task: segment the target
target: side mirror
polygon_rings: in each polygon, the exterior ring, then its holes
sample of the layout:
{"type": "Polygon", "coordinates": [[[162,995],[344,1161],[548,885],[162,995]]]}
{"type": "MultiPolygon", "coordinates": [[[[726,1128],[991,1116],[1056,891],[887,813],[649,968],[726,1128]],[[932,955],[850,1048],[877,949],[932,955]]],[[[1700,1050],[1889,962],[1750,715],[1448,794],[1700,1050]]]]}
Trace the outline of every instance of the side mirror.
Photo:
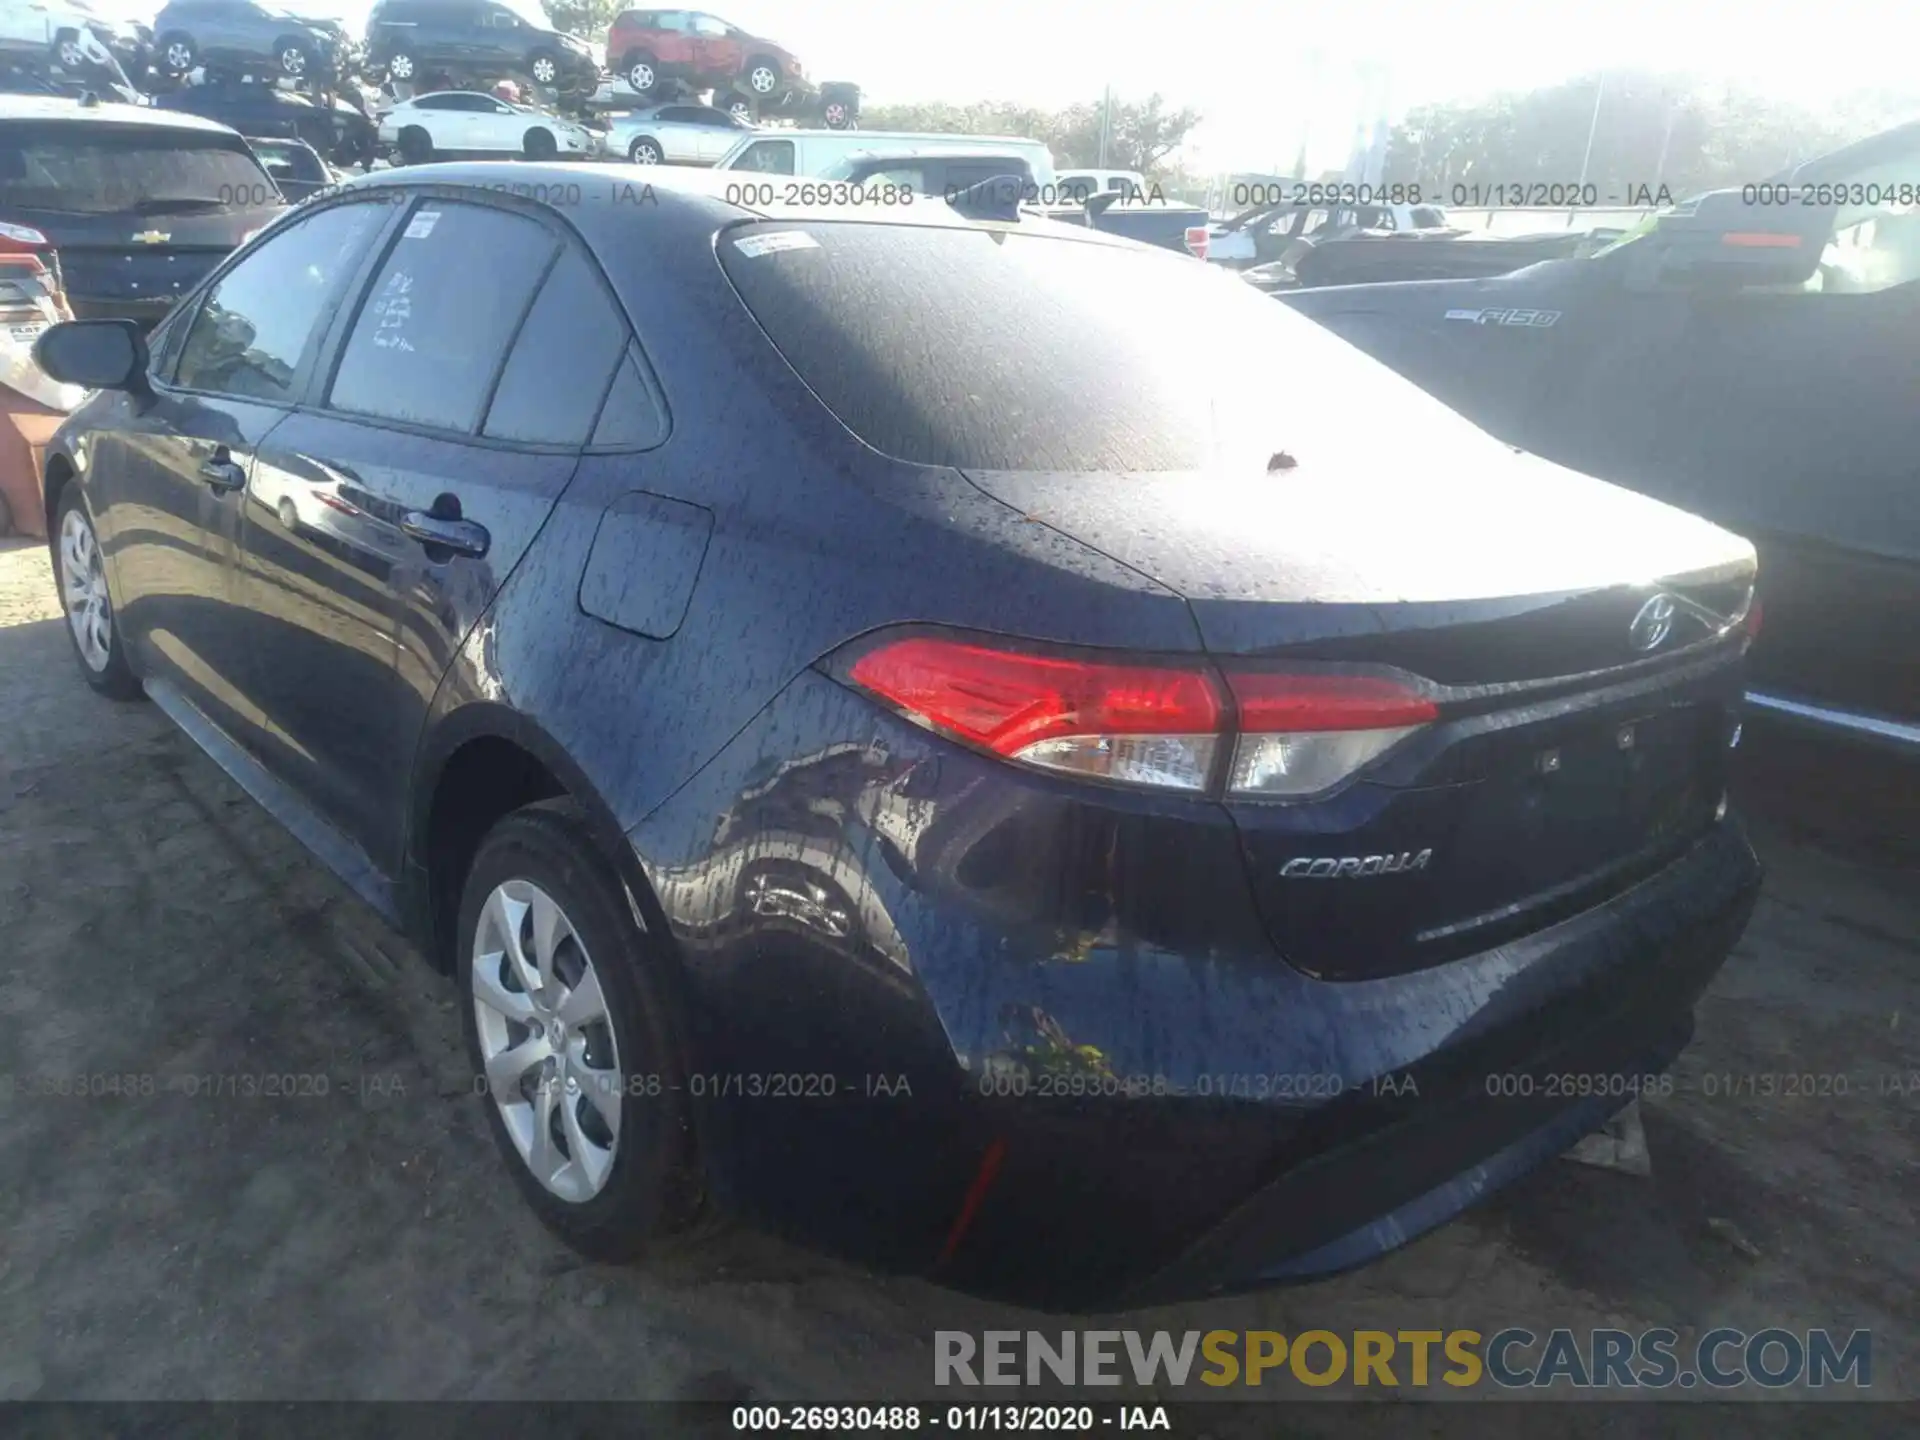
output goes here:
{"type": "Polygon", "coordinates": [[[136,323],[126,320],[69,321],[51,326],[34,341],[33,353],[37,365],[56,381],[92,389],[119,390],[137,394],[147,394],[149,354],[145,340],[136,323]]]}
{"type": "Polygon", "coordinates": [[[1666,288],[1678,284],[1697,288],[1720,289],[1801,284],[1814,275],[1836,219],[1836,208],[1762,203],[1768,185],[1707,192],[1658,217],[1651,234],[1622,250],[1629,260],[1628,283],[1634,289],[1666,288]]]}

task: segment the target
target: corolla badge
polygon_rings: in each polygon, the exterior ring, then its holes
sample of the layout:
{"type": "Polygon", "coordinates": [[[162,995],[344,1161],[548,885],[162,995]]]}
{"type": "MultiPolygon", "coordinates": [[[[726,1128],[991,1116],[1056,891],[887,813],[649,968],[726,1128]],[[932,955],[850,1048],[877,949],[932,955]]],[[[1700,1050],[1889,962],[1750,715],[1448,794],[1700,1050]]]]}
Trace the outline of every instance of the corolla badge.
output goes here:
{"type": "Polygon", "coordinates": [[[1673,628],[1677,609],[1674,597],[1660,592],[1646,601],[1632,620],[1629,630],[1629,642],[1635,651],[1650,652],[1656,649],[1669,637],[1673,628]]]}
{"type": "Polygon", "coordinates": [[[1427,869],[1433,853],[1429,848],[1414,852],[1379,855],[1335,857],[1302,857],[1291,860],[1279,871],[1283,878],[1357,878],[1427,869]]]}

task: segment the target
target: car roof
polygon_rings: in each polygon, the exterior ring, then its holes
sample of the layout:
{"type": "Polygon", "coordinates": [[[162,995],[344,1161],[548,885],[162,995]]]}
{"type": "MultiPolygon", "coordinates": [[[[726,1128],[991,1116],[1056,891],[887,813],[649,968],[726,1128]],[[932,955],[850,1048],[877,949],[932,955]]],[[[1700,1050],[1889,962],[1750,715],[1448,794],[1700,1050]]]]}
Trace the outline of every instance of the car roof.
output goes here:
{"type": "Polygon", "coordinates": [[[661,221],[678,221],[709,234],[716,227],[740,220],[818,221],[928,228],[999,228],[1008,223],[1077,240],[1135,250],[1139,246],[1082,225],[1060,223],[1029,216],[1016,223],[973,220],[938,202],[887,207],[853,200],[837,204],[786,203],[780,197],[786,186],[771,186],[769,203],[745,204],[739,199],[747,187],[740,172],[687,167],[640,166],[582,162],[473,161],[440,163],[383,170],[347,177],[332,194],[349,194],[357,190],[418,189],[441,185],[539,200],[564,195],[565,201],[547,200],[548,206],[564,216],[592,242],[614,244],[629,230],[633,197],[645,192],[660,209],[661,221]]]}
{"type": "Polygon", "coordinates": [[[88,106],[77,99],[60,96],[0,94],[0,120],[61,121],[139,125],[160,129],[226,134],[233,133],[227,125],[182,111],[102,101],[88,106]]]}
{"type": "Polygon", "coordinates": [[[493,95],[488,92],[474,89],[451,89],[414,95],[403,101],[397,101],[396,106],[411,104],[424,100],[456,95],[476,95],[492,100],[499,100],[498,96],[493,95]]]}

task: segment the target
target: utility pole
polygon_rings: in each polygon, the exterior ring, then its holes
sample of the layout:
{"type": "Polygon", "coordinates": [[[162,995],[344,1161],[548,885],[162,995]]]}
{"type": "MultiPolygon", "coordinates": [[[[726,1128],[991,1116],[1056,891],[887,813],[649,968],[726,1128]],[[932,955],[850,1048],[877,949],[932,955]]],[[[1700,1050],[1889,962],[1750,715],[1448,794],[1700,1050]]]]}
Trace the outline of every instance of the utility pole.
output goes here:
{"type": "Polygon", "coordinates": [[[1577,213],[1579,198],[1587,184],[1604,93],[1605,74],[1603,70],[1597,79],[1595,100],[1578,185],[1568,216],[1568,228],[1571,229],[1577,213]]]}
{"type": "Polygon", "coordinates": [[[1098,154],[1098,168],[1103,169],[1107,168],[1110,130],[1111,125],[1112,88],[1109,83],[1104,90],[1098,154]]]}

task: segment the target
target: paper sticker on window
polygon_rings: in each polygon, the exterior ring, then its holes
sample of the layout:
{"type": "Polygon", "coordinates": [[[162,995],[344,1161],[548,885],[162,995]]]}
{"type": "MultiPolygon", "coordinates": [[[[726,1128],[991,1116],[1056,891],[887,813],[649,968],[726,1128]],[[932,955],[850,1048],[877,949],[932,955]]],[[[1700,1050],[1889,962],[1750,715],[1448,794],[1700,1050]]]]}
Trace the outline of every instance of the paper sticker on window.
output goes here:
{"type": "Polygon", "coordinates": [[[429,237],[433,230],[441,212],[426,211],[418,214],[409,221],[404,233],[404,238],[412,239],[429,237]]]}
{"type": "Polygon", "coordinates": [[[756,234],[740,237],[735,242],[736,249],[744,256],[755,258],[769,253],[808,248],[819,248],[818,243],[810,234],[795,231],[756,234]]]}
{"type": "Polygon", "coordinates": [[[397,271],[391,275],[369,308],[377,318],[372,342],[376,348],[413,352],[414,348],[404,331],[412,314],[410,298],[413,280],[409,272],[397,271]]]}

